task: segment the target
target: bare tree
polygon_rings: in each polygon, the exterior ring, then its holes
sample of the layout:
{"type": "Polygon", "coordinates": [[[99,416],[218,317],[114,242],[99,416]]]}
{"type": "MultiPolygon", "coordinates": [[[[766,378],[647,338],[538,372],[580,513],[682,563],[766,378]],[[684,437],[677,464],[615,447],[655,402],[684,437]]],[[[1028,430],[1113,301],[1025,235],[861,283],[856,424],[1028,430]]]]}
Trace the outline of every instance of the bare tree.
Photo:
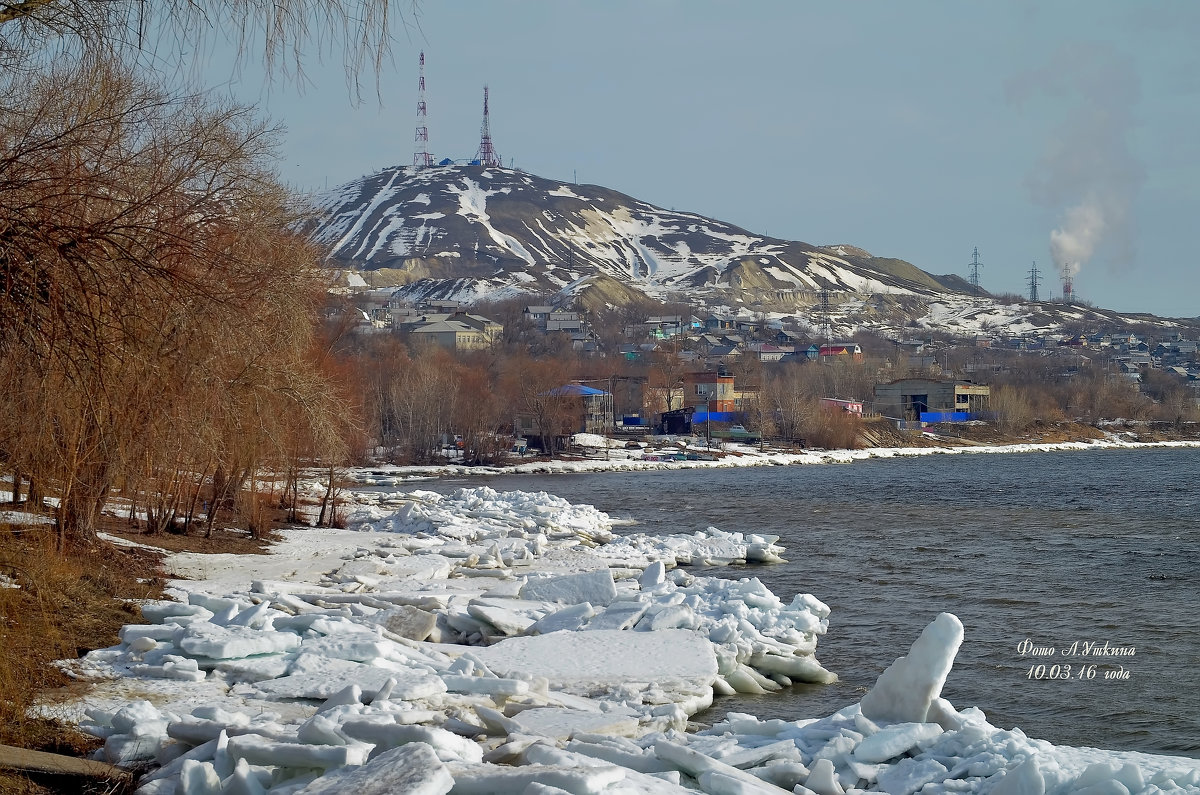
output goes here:
{"type": "Polygon", "coordinates": [[[505,391],[510,396],[514,410],[530,417],[540,440],[541,449],[548,454],[554,453],[556,438],[573,432],[579,417],[579,397],[562,388],[568,385],[575,373],[575,363],[570,361],[549,359],[536,360],[525,357],[514,357],[507,362],[504,375],[505,391]]]}
{"type": "Polygon", "coordinates": [[[309,347],[315,310],[317,253],[293,230],[297,216],[287,193],[268,169],[275,135],[244,107],[167,96],[118,61],[100,60],[54,69],[43,77],[5,84],[0,125],[0,337],[8,410],[25,413],[34,423],[0,442],[16,458],[12,463],[52,484],[60,499],[57,516],[62,540],[92,538],[99,510],[126,476],[156,493],[156,522],[167,521],[183,503],[184,473],[210,470],[211,461],[224,461],[230,474],[254,472],[285,445],[285,423],[309,423],[324,444],[334,441],[323,429],[337,397],[312,366],[309,347]],[[196,394],[209,394],[217,403],[199,416],[196,394]]]}
{"type": "Polygon", "coordinates": [[[811,376],[813,364],[788,364],[778,370],[774,376],[766,379],[763,398],[766,413],[773,415],[779,435],[790,440],[803,438],[817,407],[818,399],[811,376]]]}
{"type": "Polygon", "coordinates": [[[681,359],[678,342],[673,342],[662,349],[655,351],[651,357],[650,370],[650,386],[661,391],[664,396],[667,412],[683,406],[684,375],[691,369],[688,363],[681,359]]]}
{"type": "Polygon", "coordinates": [[[990,407],[995,412],[997,426],[1007,432],[1022,432],[1031,425],[1037,417],[1033,403],[1024,388],[1011,385],[993,387],[990,396],[990,407]]]}
{"type": "Polygon", "coordinates": [[[27,69],[36,52],[51,49],[94,57],[117,57],[131,59],[143,66],[172,69],[196,67],[215,41],[232,41],[240,56],[260,57],[270,74],[301,80],[307,60],[334,51],[340,52],[351,88],[357,96],[361,74],[379,69],[389,53],[392,25],[416,22],[417,2],[406,3],[407,11],[399,12],[390,0],[161,0],[150,4],[142,0],[18,0],[0,5],[0,67],[10,72],[27,69]]]}
{"type": "Polygon", "coordinates": [[[503,404],[498,395],[496,386],[498,374],[489,368],[476,356],[469,362],[462,363],[457,385],[458,394],[454,403],[453,426],[461,437],[464,464],[495,463],[508,448],[507,442],[508,432],[500,433],[507,426],[503,404]]]}

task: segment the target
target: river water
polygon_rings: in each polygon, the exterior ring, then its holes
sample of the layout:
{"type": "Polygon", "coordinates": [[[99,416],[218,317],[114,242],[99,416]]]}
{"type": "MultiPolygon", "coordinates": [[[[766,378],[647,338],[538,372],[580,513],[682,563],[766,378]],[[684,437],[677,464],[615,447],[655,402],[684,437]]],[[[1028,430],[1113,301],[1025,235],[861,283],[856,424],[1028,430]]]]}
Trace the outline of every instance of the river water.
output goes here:
{"type": "Polygon", "coordinates": [[[708,527],[779,535],[788,564],[693,571],[720,576],[757,576],[786,602],[798,592],[812,593],[831,607],[829,631],[818,643],[817,658],[842,679],[832,686],[798,685],[768,696],[720,698],[701,723],[733,710],[789,719],[824,716],[858,699],[940,611],[954,612],[965,625],[965,639],[942,694],[957,707],[979,706],[993,724],[1062,744],[1200,756],[1200,449],[1153,448],[1043,453],[952,455],[867,460],[851,464],[450,479],[420,484],[436,492],[483,484],[499,490],[546,491],[636,522],[629,532],[690,532],[708,527]],[[1101,654],[1106,649],[1134,650],[1133,656],[1101,654]]]}

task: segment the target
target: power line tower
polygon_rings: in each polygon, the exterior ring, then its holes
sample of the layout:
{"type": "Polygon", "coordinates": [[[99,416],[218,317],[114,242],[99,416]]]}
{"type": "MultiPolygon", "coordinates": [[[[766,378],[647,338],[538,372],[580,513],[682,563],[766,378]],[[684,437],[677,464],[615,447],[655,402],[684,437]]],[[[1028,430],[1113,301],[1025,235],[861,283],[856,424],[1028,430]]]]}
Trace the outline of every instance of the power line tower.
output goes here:
{"type": "Polygon", "coordinates": [[[983,266],[979,261],[978,247],[974,247],[972,260],[969,264],[969,272],[968,279],[973,288],[980,289],[979,269],[983,266]]]}
{"type": "Polygon", "coordinates": [[[1041,280],[1036,267],[1036,261],[1033,261],[1028,279],[1029,289],[1029,300],[1032,302],[1039,302],[1038,289],[1038,284],[1041,280]]]}
{"type": "Polygon", "coordinates": [[[1064,263],[1061,270],[1062,288],[1062,303],[1067,304],[1074,303],[1073,268],[1072,263],[1064,263]]]}
{"type": "Polygon", "coordinates": [[[427,105],[425,95],[424,54],[422,50],[419,57],[419,72],[418,95],[416,111],[416,118],[415,139],[416,147],[412,164],[417,167],[429,167],[433,165],[433,158],[428,149],[429,134],[427,123],[427,105]]]}
{"type": "Polygon", "coordinates": [[[481,144],[475,159],[483,166],[502,167],[502,161],[494,147],[490,133],[489,114],[489,89],[485,84],[484,94],[483,119],[481,129],[481,144]]]}
{"type": "Polygon", "coordinates": [[[823,321],[822,325],[822,329],[826,342],[832,342],[831,313],[829,293],[828,288],[823,288],[820,293],[821,305],[821,313],[823,321]]]}

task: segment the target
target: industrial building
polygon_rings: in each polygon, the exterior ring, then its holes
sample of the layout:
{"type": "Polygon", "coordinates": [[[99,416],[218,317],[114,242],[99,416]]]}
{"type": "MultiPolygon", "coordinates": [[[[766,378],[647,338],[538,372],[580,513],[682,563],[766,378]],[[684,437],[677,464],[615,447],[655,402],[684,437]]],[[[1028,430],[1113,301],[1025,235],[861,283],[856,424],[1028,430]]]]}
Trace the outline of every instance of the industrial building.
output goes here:
{"type": "Polygon", "coordinates": [[[908,378],[874,386],[874,410],[884,416],[897,420],[931,422],[964,421],[990,411],[990,387],[965,381],[916,378],[908,378]]]}

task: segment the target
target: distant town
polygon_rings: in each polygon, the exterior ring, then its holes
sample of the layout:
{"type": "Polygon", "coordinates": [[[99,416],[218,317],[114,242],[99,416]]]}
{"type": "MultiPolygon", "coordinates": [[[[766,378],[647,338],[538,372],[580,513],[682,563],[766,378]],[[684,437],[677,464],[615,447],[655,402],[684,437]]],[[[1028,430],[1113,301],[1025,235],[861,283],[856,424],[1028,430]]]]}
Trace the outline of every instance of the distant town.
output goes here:
{"type": "MultiPolygon", "coordinates": [[[[328,322],[338,322],[365,357],[385,340],[405,345],[418,361],[436,348],[443,358],[497,372],[491,391],[504,396],[512,418],[495,417],[495,434],[510,428],[515,443],[549,452],[569,444],[569,435],[580,432],[635,437],[645,434],[693,434],[745,441],[852,447],[863,445],[863,428],[884,421],[900,431],[943,425],[987,423],[1016,434],[1040,421],[1096,421],[1115,417],[1172,422],[1194,421],[1200,413],[1200,365],[1196,341],[1173,332],[1157,336],[1102,330],[1053,335],[951,337],[940,333],[897,340],[866,330],[845,339],[814,338],[813,331],[760,317],[698,314],[681,305],[612,309],[598,314],[513,299],[470,307],[449,301],[407,302],[365,290],[327,307],[328,322]],[[498,376],[514,359],[555,362],[550,380],[538,379],[543,394],[532,396],[498,376]],[[550,397],[565,405],[551,410],[544,405],[550,397]]],[[[390,449],[384,428],[395,426],[381,405],[380,440],[390,449]]],[[[447,420],[444,431],[461,444],[463,435],[447,420]]],[[[425,456],[408,446],[406,460],[425,456]]]]}

